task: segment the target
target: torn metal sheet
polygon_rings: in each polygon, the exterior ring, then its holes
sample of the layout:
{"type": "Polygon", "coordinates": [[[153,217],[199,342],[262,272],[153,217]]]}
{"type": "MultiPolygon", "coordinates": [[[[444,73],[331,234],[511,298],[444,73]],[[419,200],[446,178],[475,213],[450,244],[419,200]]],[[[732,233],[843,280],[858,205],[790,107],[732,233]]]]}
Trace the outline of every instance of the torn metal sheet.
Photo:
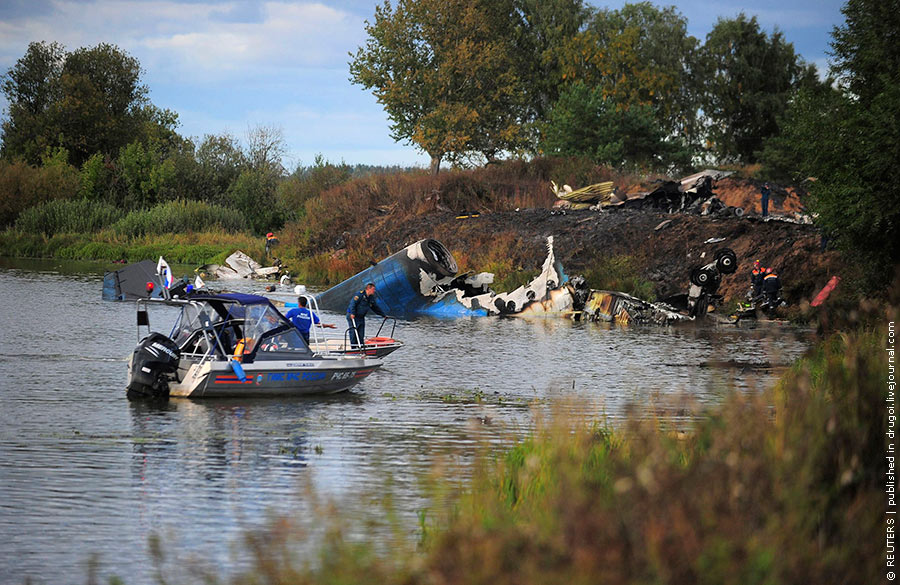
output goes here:
{"type": "Polygon", "coordinates": [[[378,305],[390,316],[405,316],[426,315],[448,318],[469,316],[512,315],[526,312],[531,315],[571,311],[577,294],[553,252],[553,237],[548,237],[548,253],[540,274],[527,284],[507,293],[496,293],[490,289],[493,279],[492,273],[465,273],[457,276],[458,267],[449,250],[441,243],[432,239],[420,240],[317,296],[318,305],[321,309],[339,312],[345,311],[351,298],[369,282],[376,284],[378,305]]]}
{"type": "Polygon", "coordinates": [[[263,267],[245,253],[239,250],[226,258],[225,265],[210,264],[202,266],[200,270],[212,277],[223,280],[228,280],[252,278],[264,278],[278,274],[280,270],[280,266],[263,267]]]}

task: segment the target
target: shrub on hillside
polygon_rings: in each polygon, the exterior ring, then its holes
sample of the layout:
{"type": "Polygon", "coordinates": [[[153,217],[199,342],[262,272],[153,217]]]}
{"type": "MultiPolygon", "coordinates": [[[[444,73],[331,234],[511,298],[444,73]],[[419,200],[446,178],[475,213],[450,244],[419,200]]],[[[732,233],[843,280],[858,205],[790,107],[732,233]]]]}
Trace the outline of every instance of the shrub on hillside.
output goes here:
{"type": "Polygon", "coordinates": [[[232,209],[197,201],[179,200],[161,204],[147,210],[133,211],[110,227],[116,234],[128,237],[222,230],[228,232],[240,232],[247,229],[247,223],[241,213],[232,209]]]}
{"type": "Polygon", "coordinates": [[[73,200],[59,199],[38,205],[25,210],[19,216],[15,224],[15,229],[21,232],[50,236],[63,233],[82,233],[86,234],[95,233],[114,223],[122,217],[122,213],[116,208],[110,204],[83,199],[73,200]]]}
{"type": "Polygon", "coordinates": [[[36,167],[21,161],[10,162],[5,160],[0,160],[0,227],[5,227],[14,223],[22,211],[41,203],[57,199],[67,199],[75,197],[80,187],[79,171],[67,164],[52,164],[36,167]]]}

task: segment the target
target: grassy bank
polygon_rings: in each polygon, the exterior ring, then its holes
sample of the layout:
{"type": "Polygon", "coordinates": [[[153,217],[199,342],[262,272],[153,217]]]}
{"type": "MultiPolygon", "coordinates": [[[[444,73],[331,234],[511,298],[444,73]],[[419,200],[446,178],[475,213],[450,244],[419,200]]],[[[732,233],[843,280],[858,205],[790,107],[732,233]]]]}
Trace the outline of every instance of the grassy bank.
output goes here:
{"type": "MultiPolygon", "coordinates": [[[[436,470],[435,495],[455,502],[447,514],[423,513],[418,541],[398,527],[398,543],[387,547],[365,537],[365,527],[350,527],[336,510],[323,505],[316,518],[274,520],[268,529],[248,534],[246,545],[254,557],[253,568],[230,581],[237,584],[277,583],[492,584],[600,583],[617,584],[737,584],[878,583],[885,572],[884,543],[887,359],[884,327],[831,336],[791,369],[774,388],[759,394],[733,393],[686,434],[673,432],[656,423],[635,420],[614,432],[596,422],[557,417],[538,425],[533,435],[499,456],[486,451],[479,457],[473,479],[461,481],[453,469],[436,470]],[[320,555],[311,561],[294,553],[314,533],[320,555]]],[[[385,502],[373,523],[392,522],[389,497],[385,502]]]]}
{"type": "Polygon", "coordinates": [[[85,234],[58,233],[51,236],[9,230],[0,234],[0,248],[6,256],[29,258],[52,258],[69,260],[124,261],[130,263],[162,256],[171,263],[190,264],[221,263],[238,248],[255,257],[262,258],[264,245],[258,238],[239,233],[209,232],[178,234],[149,235],[137,237],[121,237],[111,233],[85,234]]]}

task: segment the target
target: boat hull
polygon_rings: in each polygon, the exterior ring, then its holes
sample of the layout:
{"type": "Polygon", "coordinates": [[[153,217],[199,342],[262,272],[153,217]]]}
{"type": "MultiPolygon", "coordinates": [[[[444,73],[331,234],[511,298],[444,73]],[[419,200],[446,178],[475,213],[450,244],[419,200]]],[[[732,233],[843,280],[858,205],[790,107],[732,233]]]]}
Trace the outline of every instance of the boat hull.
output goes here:
{"type": "Polygon", "coordinates": [[[322,395],[345,391],[357,384],[381,366],[381,360],[358,356],[329,359],[267,361],[241,365],[246,379],[241,380],[228,361],[211,361],[186,364],[179,382],[169,384],[169,395],[194,398],[289,396],[322,395]]]}

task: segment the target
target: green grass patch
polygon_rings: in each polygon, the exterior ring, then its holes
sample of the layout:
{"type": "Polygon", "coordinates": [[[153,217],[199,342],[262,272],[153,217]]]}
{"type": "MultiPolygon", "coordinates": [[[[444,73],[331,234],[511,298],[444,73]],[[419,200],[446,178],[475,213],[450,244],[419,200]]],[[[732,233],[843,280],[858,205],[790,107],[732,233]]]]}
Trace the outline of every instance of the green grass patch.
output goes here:
{"type": "Polygon", "coordinates": [[[640,268],[634,258],[630,256],[620,255],[601,259],[585,270],[585,278],[588,285],[592,289],[624,292],[633,296],[652,302],[656,300],[654,284],[640,276],[640,268]]]}

